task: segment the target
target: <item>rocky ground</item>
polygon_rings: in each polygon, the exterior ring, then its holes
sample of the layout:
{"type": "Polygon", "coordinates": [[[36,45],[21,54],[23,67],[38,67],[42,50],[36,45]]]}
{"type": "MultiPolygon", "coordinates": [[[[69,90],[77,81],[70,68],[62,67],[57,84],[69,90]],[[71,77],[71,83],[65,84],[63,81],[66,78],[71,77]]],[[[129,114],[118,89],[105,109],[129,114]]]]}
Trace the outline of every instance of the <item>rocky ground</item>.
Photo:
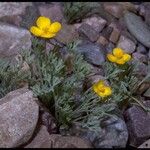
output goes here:
{"type": "MultiPolygon", "coordinates": [[[[21,3],[13,2],[0,2],[0,57],[12,59],[16,56],[21,49],[29,49],[31,46],[31,35],[28,30],[35,20],[40,16],[45,16],[51,18],[52,21],[58,21],[62,23],[62,29],[56,38],[53,42],[58,42],[64,45],[76,39],[82,39],[83,41],[77,48],[78,51],[85,55],[85,59],[92,65],[94,76],[89,80],[96,81],[103,75],[103,71],[100,67],[101,63],[105,61],[105,54],[111,51],[115,47],[119,47],[125,50],[127,53],[132,54],[133,59],[138,60],[142,63],[137,70],[140,76],[146,76],[148,69],[148,61],[150,61],[150,2],[136,2],[132,3],[128,2],[114,2],[116,3],[101,2],[98,11],[103,12],[104,13],[94,14],[87,18],[82,19],[82,22],[72,24],[68,24],[64,15],[63,14],[63,6],[61,2],[40,2],[19,2],[21,3]]],[[[150,149],[150,114],[145,112],[137,106],[132,106],[117,118],[110,118],[103,122],[103,127],[100,133],[96,135],[88,131],[83,131],[76,123],[71,130],[73,136],[63,136],[58,133],[56,121],[46,108],[33,97],[33,93],[27,89],[23,88],[11,92],[1,99],[0,100],[0,147],[7,147],[42,148],[88,148],[92,147],[107,148],[133,146],[142,148],[149,147],[150,149]]],[[[150,107],[150,82],[145,82],[139,90],[144,104],[150,107]]],[[[47,42],[47,49],[54,46],[47,42]]]]}

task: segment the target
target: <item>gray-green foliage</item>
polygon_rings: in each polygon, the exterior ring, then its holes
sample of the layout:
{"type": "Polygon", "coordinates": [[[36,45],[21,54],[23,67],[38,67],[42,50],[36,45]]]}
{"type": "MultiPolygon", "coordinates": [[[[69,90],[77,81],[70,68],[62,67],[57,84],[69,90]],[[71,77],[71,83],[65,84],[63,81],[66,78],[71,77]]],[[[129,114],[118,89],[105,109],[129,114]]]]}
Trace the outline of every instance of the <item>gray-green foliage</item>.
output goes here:
{"type": "MultiPolygon", "coordinates": [[[[69,64],[72,68],[71,69],[72,71],[68,74],[67,68],[68,68],[66,61],[60,57],[59,52],[59,47],[55,46],[56,47],[47,54],[44,53],[45,50],[40,41],[33,41],[33,48],[30,52],[26,52],[23,56],[24,61],[28,63],[31,69],[32,78],[29,86],[33,91],[36,96],[44,103],[45,103],[50,110],[54,114],[62,129],[63,128],[68,129],[69,125],[70,125],[74,122],[80,123],[82,127],[87,127],[92,130],[96,131],[100,129],[98,128],[99,124],[99,120],[102,116],[107,115],[114,109],[113,104],[109,103],[104,105],[110,105],[107,107],[101,107],[101,103],[100,98],[90,89],[86,90],[88,91],[83,91],[81,87],[86,76],[90,73],[90,69],[89,65],[83,58],[81,54],[75,52],[76,45],[75,41],[67,46],[68,53],[73,56],[69,64]],[[78,99],[77,96],[79,90],[80,91],[78,99]],[[97,121],[94,119],[97,118],[97,121]]],[[[68,57],[67,61],[70,58],[68,57]]]]}
{"type": "Polygon", "coordinates": [[[78,21],[80,21],[84,18],[89,16],[95,13],[97,13],[100,7],[100,4],[97,2],[64,2],[64,13],[66,17],[68,23],[74,23],[78,21]]]}
{"type": "Polygon", "coordinates": [[[147,74],[145,78],[141,81],[139,79],[136,73],[137,68],[139,64],[138,60],[137,62],[127,63],[124,65],[120,65],[122,66],[109,62],[105,62],[103,66],[104,67],[105,75],[105,79],[107,79],[110,83],[111,88],[112,86],[113,93],[110,100],[119,105],[122,103],[124,105],[127,99],[127,103],[134,101],[140,105],[143,109],[148,110],[148,108],[144,107],[142,103],[138,100],[135,97],[136,94],[136,97],[140,95],[137,95],[137,90],[142,83],[147,79],[150,77],[150,72],[147,74]]]}
{"type": "Polygon", "coordinates": [[[15,62],[17,63],[12,63],[12,62],[6,59],[1,58],[0,61],[0,69],[1,67],[0,72],[0,98],[1,98],[7,94],[9,92],[14,90],[18,88],[22,81],[23,82],[28,81],[28,80],[30,77],[30,73],[28,72],[25,73],[21,68],[22,68],[22,63],[19,61],[15,62]]]}

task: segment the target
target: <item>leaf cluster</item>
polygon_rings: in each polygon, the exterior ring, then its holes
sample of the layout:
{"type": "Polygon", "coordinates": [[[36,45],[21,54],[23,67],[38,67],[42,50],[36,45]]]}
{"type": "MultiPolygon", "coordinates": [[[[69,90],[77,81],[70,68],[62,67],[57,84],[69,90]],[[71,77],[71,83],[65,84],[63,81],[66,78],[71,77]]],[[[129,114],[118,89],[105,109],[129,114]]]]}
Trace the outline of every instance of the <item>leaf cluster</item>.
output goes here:
{"type": "Polygon", "coordinates": [[[64,5],[64,14],[67,20],[67,22],[71,24],[76,22],[80,22],[82,19],[87,17],[95,13],[97,13],[100,5],[98,2],[65,2],[64,5]]]}

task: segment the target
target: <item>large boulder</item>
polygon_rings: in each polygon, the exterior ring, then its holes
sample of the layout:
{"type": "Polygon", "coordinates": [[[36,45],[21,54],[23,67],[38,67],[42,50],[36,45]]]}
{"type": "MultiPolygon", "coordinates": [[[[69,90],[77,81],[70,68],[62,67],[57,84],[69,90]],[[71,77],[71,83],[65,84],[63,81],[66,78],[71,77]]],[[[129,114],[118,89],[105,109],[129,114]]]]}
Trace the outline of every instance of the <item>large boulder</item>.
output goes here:
{"type": "Polygon", "coordinates": [[[22,20],[21,16],[25,14],[25,11],[28,6],[32,6],[32,3],[30,2],[19,2],[21,3],[15,2],[0,2],[0,21],[1,21],[13,24],[19,26],[22,20]]]}
{"type": "Polygon", "coordinates": [[[3,23],[0,22],[0,58],[8,57],[12,57],[14,56],[23,49],[24,49],[28,50],[31,46],[31,35],[29,31],[21,28],[16,28],[18,27],[13,26],[3,23]]]}
{"type": "MultiPolygon", "coordinates": [[[[150,113],[143,110],[141,107],[137,106],[133,106],[130,108],[125,112],[125,116],[128,128],[129,133],[129,137],[130,143],[131,145],[138,146],[144,142],[146,142],[144,141],[150,138],[150,113]]],[[[144,104],[146,107],[150,107],[150,101],[146,101],[144,104]]]]}
{"type": "Polygon", "coordinates": [[[39,115],[39,107],[35,100],[34,96],[33,98],[33,93],[27,89],[23,88],[22,88],[9,93],[4,98],[0,99],[0,147],[3,148],[12,148],[17,147],[25,143],[31,138],[34,131],[36,127],[39,115]]]}
{"type": "Polygon", "coordinates": [[[147,47],[150,48],[150,29],[148,25],[142,20],[142,18],[134,14],[134,13],[129,12],[124,15],[126,16],[124,16],[127,27],[131,34],[140,42],[147,47]]]}

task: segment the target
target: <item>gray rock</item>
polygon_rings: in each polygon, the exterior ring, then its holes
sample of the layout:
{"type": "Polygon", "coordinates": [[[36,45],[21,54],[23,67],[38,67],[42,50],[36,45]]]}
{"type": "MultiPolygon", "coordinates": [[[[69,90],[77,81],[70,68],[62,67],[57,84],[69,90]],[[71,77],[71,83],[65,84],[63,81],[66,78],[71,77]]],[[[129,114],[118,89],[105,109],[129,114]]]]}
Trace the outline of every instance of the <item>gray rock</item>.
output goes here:
{"type": "Polygon", "coordinates": [[[104,3],[104,7],[107,12],[108,12],[113,16],[117,18],[121,18],[126,11],[130,11],[135,12],[137,11],[135,5],[131,4],[133,3],[127,2],[116,2],[118,3],[114,2],[116,3],[112,2],[108,2],[110,3],[104,3]]]}
{"type": "Polygon", "coordinates": [[[109,40],[114,43],[116,44],[118,40],[120,35],[120,31],[116,28],[114,28],[113,31],[110,36],[109,40]]]}
{"type": "MultiPolygon", "coordinates": [[[[142,94],[147,90],[150,88],[150,82],[148,81],[144,82],[143,82],[137,91],[137,94],[142,94]]],[[[150,96],[150,91],[149,93],[149,98],[150,96]]],[[[146,96],[145,94],[144,96],[146,96]]],[[[147,94],[147,96],[148,96],[148,95],[147,94]]]]}
{"type": "Polygon", "coordinates": [[[18,89],[6,95],[4,98],[0,99],[0,147],[7,148],[12,148],[17,147],[27,142],[31,137],[36,127],[39,115],[39,107],[35,100],[35,98],[33,98],[33,93],[27,89],[18,89]]]}
{"type": "Polygon", "coordinates": [[[115,3],[104,3],[104,9],[113,16],[117,18],[118,18],[122,17],[123,13],[124,10],[122,6],[117,3],[113,4],[115,3]]]}
{"type": "Polygon", "coordinates": [[[1,21],[17,25],[18,26],[19,26],[22,20],[21,15],[23,15],[25,12],[26,7],[30,6],[33,4],[30,2],[19,2],[21,3],[15,2],[0,2],[0,21],[1,21]]]}
{"type": "Polygon", "coordinates": [[[125,52],[130,54],[134,52],[136,47],[135,43],[133,41],[126,37],[122,35],[121,35],[118,42],[117,47],[122,48],[125,52]]]}
{"type": "Polygon", "coordinates": [[[77,46],[76,51],[84,55],[85,59],[91,63],[95,65],[101,65],[105,60],[104,54],[105,50],[104,47],[103,47],[100,45],[94,44],[90,42],[84,42],[86,41],[82,42],[77,46]]]}
{"type": "Polygon", "coordinates": [[[94,17],[83,19],[83,21],[81,21],[93,27],[97,32],[101,32],[105,26],[107,22],[106,20],[98,16],[99,17],[95,16],[94,17]]]}
{"type": "Polygon", "coordinates": [[[20,24],[20,26],[29,30],[31,26],[36,25],[36,21],[40,15],[40,13],[36,5],[35,4],[34,2],[32,6],[28,6],[25,11],[25,12],[22,16],[22,20],[20,24]]]}
{"type": "Polygon", "coordinates": [[[150,139],[146,141],[137,148],[149,148],[150,150],[150,139]]]}
{"type": "Polygon", "coordinates": [[[51,135],[50,136],[50,137],[52,141],[52,146],[53,144],[52,148],[92,148],[91,144],[89,140],[83,139],[79,137],[73,136],[62,136],[57,134],[53,134],[51,135]]]}
{"type": "MultiPolygon", "coordinates": [[[[125,113],[125,116],[128,128],[129,134],[129,138],[130,144],[131,144],[135,146],[139,146],[141,144],[150,137],[150,114],[144,111],[141,107],[137,106],[132,106],[132,107],[128,109],[125,113]]],[[[150,107],[150,101],[145,101],[144,104],[146,107],[150,107]]]]}
{"type": "Polygon", "coordinates": [[[136,52],[132,54],[133,59],[138,60],[141,62],[146,63],[148,62],[148,57],[146,55],[136,52]]]}
{"type": "Polygon", "coordinates": [[[70,133],[74,135],[82,137],[82,138],[90,140],[91,142],[95,148],[115,148],[113,147],[120,148],[125,148],[128,138],[128,133],[126,125],[124,121],[119,117],[115,116],[113,117],[103,118],[100,123],[100,129],[96,132],[93,131],[89,129],[83,128],[80,125],[76,124],[75,123],[70,132],[70,133]]]}
{"type": "Polygon", "coordinates": [[[96,42],[98,44],[100,44],[104,46],[108,44],[108,40],[103,36],[100,35],[100,36],[96,42]]]}
{"type": "Polygon", "coordinates": [[[99,33],[91,26],[85,23],[84,23],[78,28],[79,36],[80,34],[83,38],[84,37],[88,38],[91,42],[95,42],[98,38],[99,37],[99,33]]]}
{"type": "Polygon", "coordinates": [[[146,48],[142,45],[143,44],[138,43],[137,50],[137,52],[144,54],[148,53],[147,52],[146,48]]]}
{"type": "Polygon", "coordinates": [[[54,3],[56,4],[49,4],[39,5],[38,10],[39,8],[40,15],[43,16],[50,18],[52,22],[56,21],[61,22],[65,21],[63,14],[63,10],[62,6],[58,3],[54,3]]]}
{"type": "Polygon", "coordinates": [[[49,134],[44,126],[41,126],[40,130],[33,140],[29,144],[24,147],[27,148],[92,148],[91,143],[89,141],[82,139],[78,137],[72,136],[62,136],[58,134],[53,134],[49,135],[49,134]]]}
{"type": "Polygon", "coordinates": [[[56,134],[58,130],[57,121],[56,120],[52,115],[47,108],[46,108],[41,104],[40,103],[39,118],[39,123],[45,126],[46,126],[47,130],[49,133],[50,134],[56,134]]]}
{"type": "Polygon", "coordinates": [[[51,138],[48,136],[50,136],[48,132],[46,127],[42,125],[39,130],[35,137],[32,139],[32,141],[25,146],[23,147],[26,148],[51,148],[52,143],[51,142],[51,138]]]}
{"type": "Polygon", "coordinates": [[[76,26],[70,25],[68,25],[64,23],[63,25],[62,23],[62,28],[57,34],[55,38],[55,39],[64,44],[67,44],[77,39],[78,39],[79,35],[75,27],[76,26]]]}
{"type": "Polygon", "coordinates": [[[145,64],[141,62],[134,59],[133,59],[132,63],[134,64],[138,64],[137,65],[134,71],[135,74],[140,77],[146,76],[148,72],[148,66],[145,64]]]}
{"type": "Polygon", "coordinates": [[[111,42],[110,41],[108,45],[106,45],[106,49],[107,53],[112,53],[112,51],[115,47],[115,45],[111,42]]]}
{"type": "Polygon", "coordinates": [[[104,28],[101,34],[103,36],[107,39],[109,40],[109,38],[113,30],[113,27],[109,26],[105,28],[104,28]]]}
{"type": "Polygon", "coordinates": [[[150,11],[150,4],[148,2],[144,2],[142,6],[143,6],[141,10],[143,10],[143,12],[142,16],[144,16],[145,21],[150,27],[150,17],[149,19],[150,11]],[[143,7],[144,7],[144,8],[143,9],[143,7]]]}
{"type": "Polygon", "coordinates": [[[19,53],[22,49],[26,49],[27,51],[31,46],[31,34],[27,30],[20,28],[15,27],[10,25],[8,25],[4,23],[0,23],[0,57],[10,57],[14,56],[19,53]]]}
{"type": "Polygon", "coordinates": [[[135,38],[140,42],[147,47],[149,47],[150,49],[150,30],[149,28],[140,17],[134,14],[134,13],[129,12],[127,13],[126,13],[124,17],[125,17],[125,21],[128,29],[135,38]]]}

